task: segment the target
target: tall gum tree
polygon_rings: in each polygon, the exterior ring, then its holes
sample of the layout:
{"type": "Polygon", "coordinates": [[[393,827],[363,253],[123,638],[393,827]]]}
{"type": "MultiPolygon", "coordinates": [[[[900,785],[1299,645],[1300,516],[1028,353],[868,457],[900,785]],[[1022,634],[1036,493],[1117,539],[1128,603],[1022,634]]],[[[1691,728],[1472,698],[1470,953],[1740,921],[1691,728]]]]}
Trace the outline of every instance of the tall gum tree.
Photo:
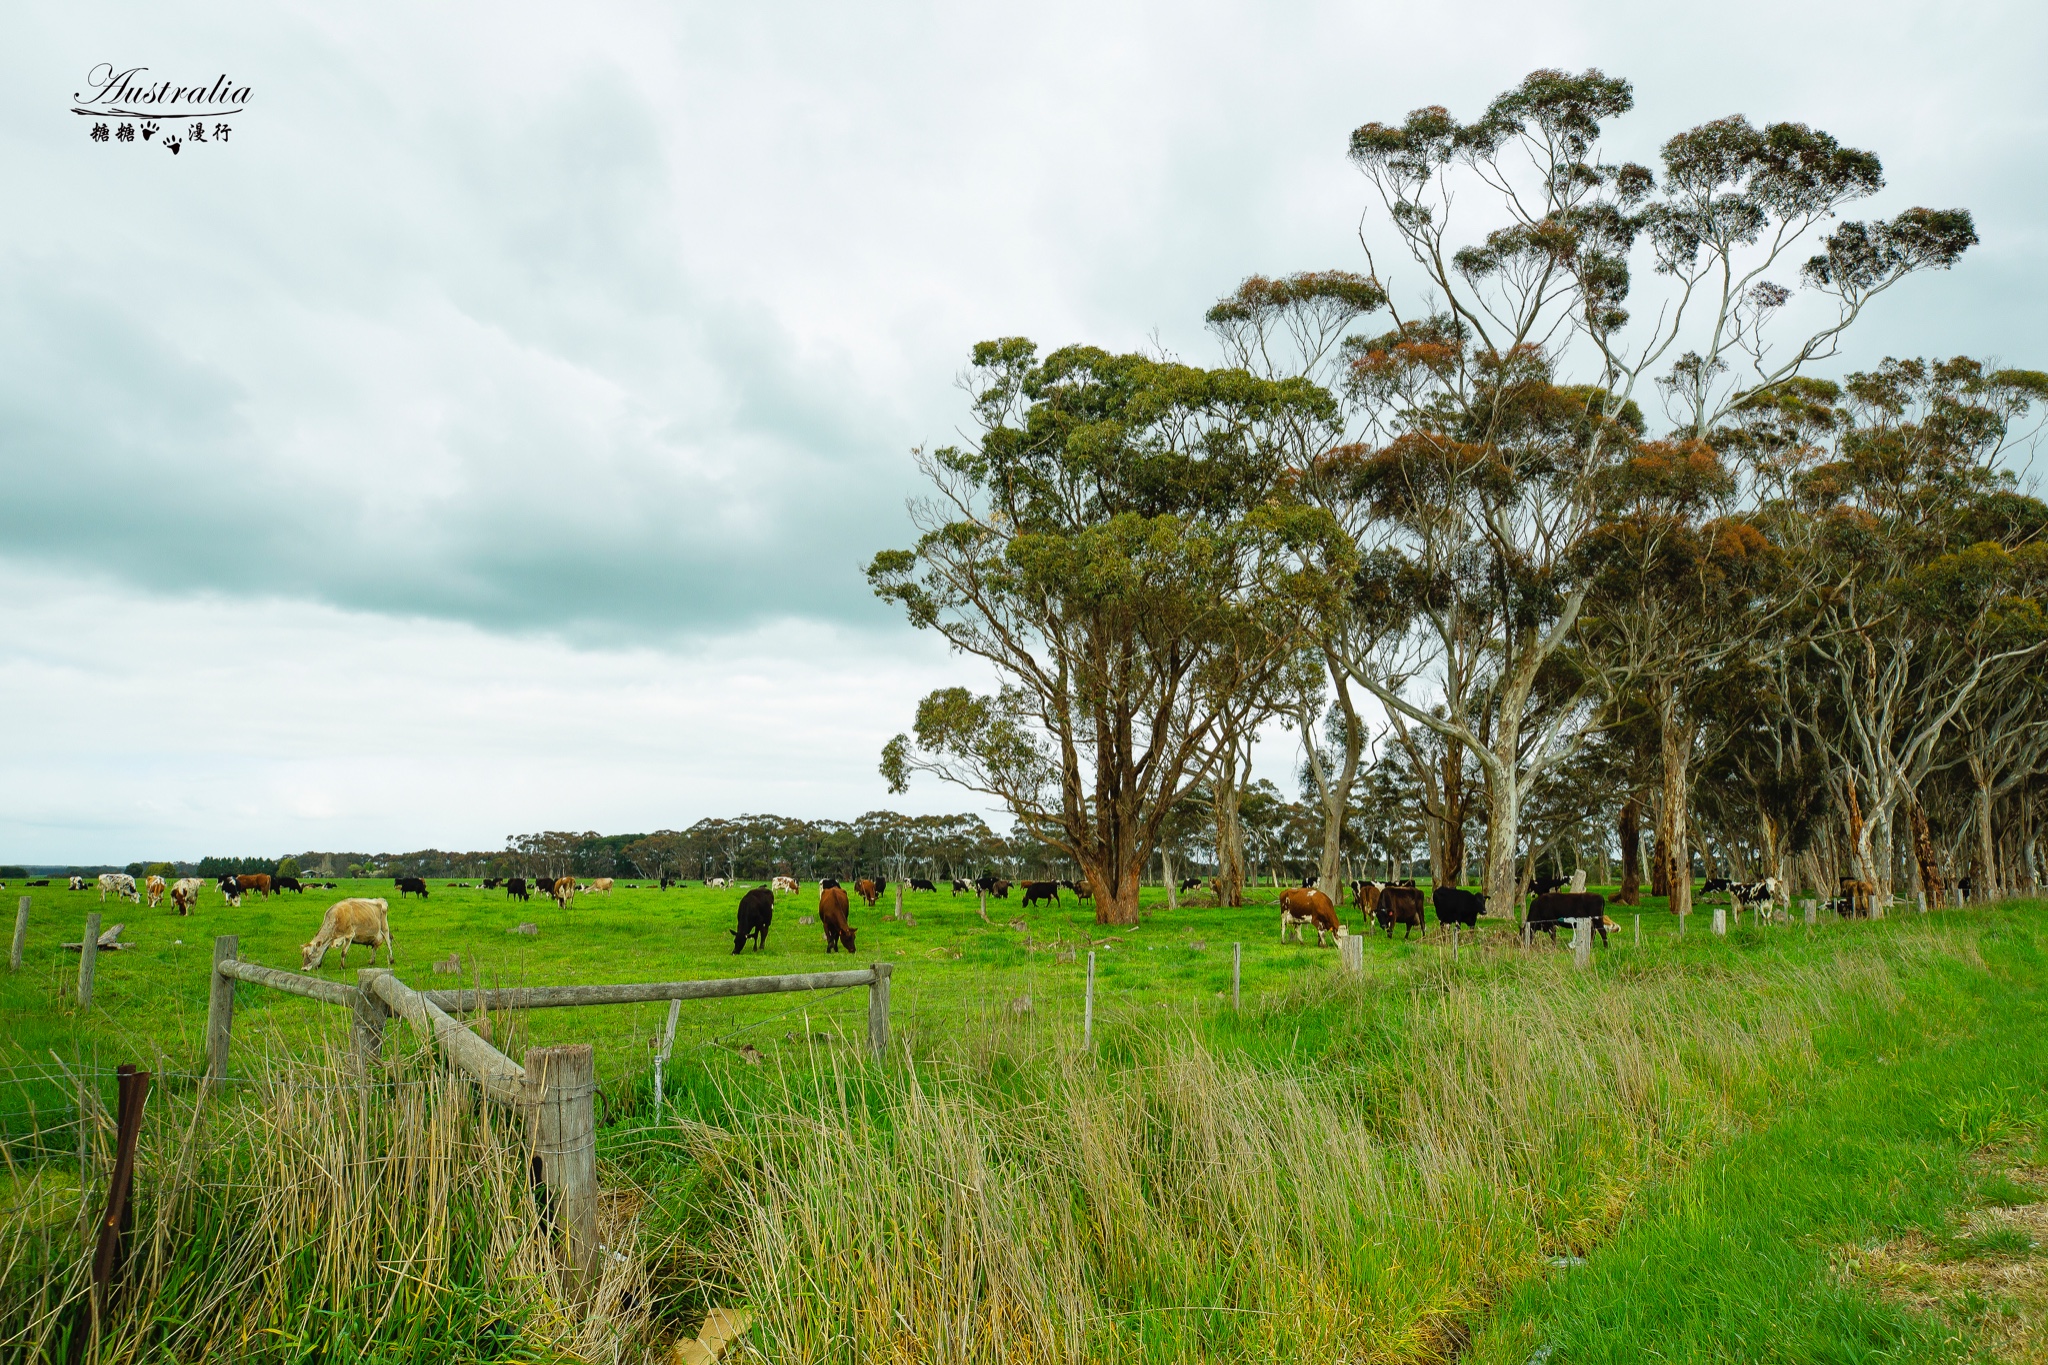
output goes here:
{"type": "Polygon", "coordinates": [[[1070,856],[1093,889],[1098,923],[1135,923],[1140,886],[1168,814],[1216,760],[1221,709],[1230,698],[1274,686],[1348,574],[1348,545],[1326,514],[1274,496],[1296,428],[1336,424],[1337,401],[1317,384],[1070,346],[1041,358],[1028,340],[1009,339],[976,346],[970,383],[979,440],[917,457],[933,492],[910,507],[921,534],[915,549],[882,552],[867,570],[873,590],[1002,678],[994,695],[941,688],[918,705],[913,729],[885,747],[881,769],[895,791],[923,771],[1003,801],[1023,829],[1070,856]]]}
{"type": "Polygon", "coordinates": [[[1529,710],[1544,663],[1572,640],[1589,584],[1575,568],[1581,541],[1600,524],[1602,475],[1646,432],[1638,403],[1660,392],[1677,433],[1703,437],[1743,400],[1799,377],[1804,367],[1827,356],[1875,297],[1916,271],[1950,265],[1976,238],[1967,212],[1913,208],[1885,222],[1841,222],[1837,212],[1883,186],[1878,158],[1798,123],[1754,126],[1738,115],[1680,133],[1663,144],[1661,170],[1600,160],[1601,125],[1633,107],[1629,83],[1597,72],[1536,71],[1467,125],[1439,106],[1414,110],[1400,126],[1369,122],[1352,133],[1351,155],[1376,193],[1427,311],[1405,317],[1397,280],[1367,260],[1390,296],[1393,330],[1355,345],[1353,398],[1363,412],[1370,445],[1351,459],[1356,493],[1375,502],[1375,543],[1483,598],[1484,639],[1456,630],[1440,607],[1422,611],[1398,666],[1383,652],[1355,660],[1354,678],[1400,715],[1471,749],[1485,774],[1488,808],[1488,897],[1501,906],[1514,900],[1523,791],[1574,750],[1591,707],[1554,706],[1532,737],[1529,710]],[[1492,733],[1483,741],[1468,715],[1407,695],[1463,658],[1487,658],[1474,710],[1490,718],[1492,733]],[[1823,312],[1819,323],[1787,340],[1780,332],[1796,283],[1823,312]],[[1661,297],[1641,322],[1631,313],[1630,293],[1645,266],[1661,297]],[[1492,219],[1454,232],[1452,208],[1493,204],[1492,219]],[[1809,236],[1834,219],[1817,256],[1797,265],[1809,236]]]}

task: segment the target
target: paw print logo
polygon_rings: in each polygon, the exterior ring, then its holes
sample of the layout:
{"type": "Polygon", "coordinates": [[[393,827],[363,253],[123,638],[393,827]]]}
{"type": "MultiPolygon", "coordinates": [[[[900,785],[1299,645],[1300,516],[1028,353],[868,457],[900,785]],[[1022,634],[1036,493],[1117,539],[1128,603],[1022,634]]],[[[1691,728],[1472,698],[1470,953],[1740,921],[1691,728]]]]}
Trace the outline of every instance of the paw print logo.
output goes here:
{"type": "Polygon", "coordinates": [[[153,121],[145,120],[141,125],[141,135],[146,140],[151,139],[159,129],[158,125],[153,121]]]}
{"type": "Polygon", "coordinates": [[[175,155],[181,151],[181,143],[179,139],[173,136],[167,136],[161,145],[168,149],[175,155]]]}

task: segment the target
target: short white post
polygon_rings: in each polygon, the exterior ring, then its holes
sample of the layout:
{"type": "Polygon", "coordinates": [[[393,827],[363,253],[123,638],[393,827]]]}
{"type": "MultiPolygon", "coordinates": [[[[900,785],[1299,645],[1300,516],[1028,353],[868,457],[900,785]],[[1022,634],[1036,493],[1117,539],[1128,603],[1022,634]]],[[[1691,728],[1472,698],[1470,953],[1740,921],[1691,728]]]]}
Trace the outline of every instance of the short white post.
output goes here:
{"type": "Polygon", "coordinates": [[[1590,966],[1592,938],[1591,921],[1585,918],[1578,918],[1573,921],[1573,937],[1572,942],[1575,966],[1582,969],[1590,966]]]}
{"type": "Polygon", "coordinates": [[[1641,915],[1638,913],[1633,916],[1633,930],[1634,946],[1640,947],[1641,941],[1641,915]]]}
{"type": "Polygon", "coordinates": [[[1346,970],[1355,975],[1363,975],[1363,936],[1346,934],[1339,940],[1342,963],[1346,970]]]}
{"type": "Polygon", "coordinates": [[[1718,936],[1725,936],[1728,927],[1726,909],[1716,906],[1713,911],[1713,932],[1718,936]]]}
{"type": "Polygon", "coordinates": [[[1232,984],[1232,1006],[1234,1012],[1240,1009],[1240,991],[1242,942],[1233,943],[1232,984]]]}
{"type": "Polygon", "coordinates": [[[1084,1050],[1092,1050],[1092,1026],[1095,980],[1095,952],[1091,950],[1088,955],[1087,964],[1087,976],[1084,1000],[1084,1050]]]}
{"type": "Polygon", "coordinates": [[[1804,923],[1809,926],[1815,925],[1817,918],[1817,902],[1814,898],[1802,899],[1803,917],[1804,923]]]}
{"type": "Polygon", "coordinates": [[[14,927],[10,957],[10,971],[20,971],[22,962],[31,903],[31,896],[23,895],[19,899],[14,927]]]}
{"type": "MultiPolygon", "coordinates": [[[[1923,915],[1928,912],[1927,902],[1925,893],[1924,889],[1916,889],[1915,895],[1919,911],[1923,915]]],[[[24,906],[26,902],[26,898],[24,898],[24,906]]]]}
{"type": "Polygon", "coordinates": [[[664,1067],[671,1050],[682,1000],[676,999],[671,1001],[666,1024],[655,1060],[653,1076],[654,1094],[654,1110],[657,1123],[660,1119],[664,1096],[664,1067]]]}

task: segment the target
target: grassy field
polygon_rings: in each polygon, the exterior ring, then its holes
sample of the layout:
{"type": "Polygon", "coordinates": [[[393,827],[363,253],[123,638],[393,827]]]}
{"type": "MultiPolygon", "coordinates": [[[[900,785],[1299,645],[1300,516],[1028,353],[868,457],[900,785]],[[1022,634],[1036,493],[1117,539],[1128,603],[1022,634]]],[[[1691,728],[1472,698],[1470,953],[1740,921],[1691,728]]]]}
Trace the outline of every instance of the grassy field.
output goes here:
{"type": "MultiPolygon", "coordinates": [[[[1369,941],[1363,978],[1340,973],[1331,950],[1280,943],[1270,907],[1152,909],[1139,927],[1107,932],[1070,898],[1056,911],[913,893],[905,923],[855,905],[863,960],[893,961],[897,1061],[873,1068],[858,1048],[864,992],[686,1003],[669,1077],[677,1104],[656,1121],[648,1101],[649,1045],[666,1007],[533,1012],[495,1040],[515,1057],[527,1043],[597,1043],[609,1263],[597,1302],[578,1314],[554,1300],[515,1141],[419,1057],[399,1058],[396,1098],[358,1111],[334,1051],[347,1040],[343,1011],[243,987],[232,1103],[192,1104],[212,934],[240,934],[243,957],[291,968],[332,892],[175,915],[107,904],[138,949],[102,957],[91,1014],[67,1004],[78,958],[60,949],[98,899],[57,888],[37,891],[25,970],[1,988],[10,1192],[0,1233],[0,1343],[48,1351],[76,1277],[77,1157],[68,1154],[69,1074],[132,1060],[162,1072],[140,1184],[153,1261],[127,1337],[102,1341],[100,1358],[655,1359],[712,1305],[746,1305],[756,1317],[746,1343],[770,1360],[1892,1360],[2043,1359],[2048,1191],[2048,917],[2038,905],[1711,934],[1698,914],[1684,939],[1654,904],[1583,972],[1563,949],[1521,950],[1497,920],[1452,964],[1442,939],[1369,941]],[[1080,1050],[1081,986],[1090,947],[1098,957],[1097,1045],[1080,1050]],[[1244,943],[1243,1009],[1230,1009],[1230,944],[1244,943]]],[[[427,964],[459,954],[464,978],[499,984],[675,979],[837,967],[804,915],[816,892],[779,911],[766,953],[730,954],[734,892],[623,890],[558,908],[435,885],[430,900],[392,906],[401,976],[442,986],[427,964]]]]}

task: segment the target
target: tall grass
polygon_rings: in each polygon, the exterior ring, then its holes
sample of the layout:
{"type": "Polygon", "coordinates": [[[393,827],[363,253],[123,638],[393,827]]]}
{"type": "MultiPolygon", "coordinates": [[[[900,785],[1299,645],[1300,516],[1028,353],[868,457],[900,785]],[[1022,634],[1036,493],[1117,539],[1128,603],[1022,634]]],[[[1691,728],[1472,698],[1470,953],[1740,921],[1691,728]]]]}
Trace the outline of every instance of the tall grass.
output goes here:
{"type": "MultiPolygon", "coordinates": [[[[418,1055],[399,1059],[373,1088],[358,1081],[343,1055],[273,1056],[250,1078],[202,1102],[193,1087],[160,1086],[152,1093],[137,1162],[135,1221],[117,1290],[99,1313],[90,1296],[91,1229],[101,1195],[81,1200],[76,1182],[16,1168],[0,1228],[0,1345],[8,1358],[30,1360],[468,1360],[609,1356],[611,1344],[636,1335],[648,1296],[631,1257],[610,1257],[590,1309],[569,1312],[556,1293],[559,1268],[525,1174],[524,1136],[515,1120],[418,1055]]],[[[630,1242],[630,1230],[613,1228],[612,1241],[630,1242]]]]}
{"type": "MultiPolygon", "coordinates": [[[[1558,954],[1451,971],[1429,964],[1375,986],[1332,977],[1268,1005],[1247,1031],[1322,1026],[1330,1031],[1318,1063],[1288,1068],[1218,1045],[1193,1019],[1112,1021],[1102,1058],[1031,1046],[1002,1012],[957,1044],[871,1085],[849,1075],[788,1075],[751,1121],[689,1131],[719,1216],[706,1268],[758,1308],[760,1348],[775,1361],[1424,1360],[1456,1356],[1475,1317],[1503,1286],[1601,1238],[1655,1172],[1743,1126],[1747,1114],[1811,1070],[1813,1032],[1851,999],[1877,1004],[1891,997],[1897,952],[1868,951],[1801,964],[1763,954],[1734,967],[1576,973],[1558,954]]],[[[1945,949],[1924,935],[1905,955],[1945,949]]]]}

